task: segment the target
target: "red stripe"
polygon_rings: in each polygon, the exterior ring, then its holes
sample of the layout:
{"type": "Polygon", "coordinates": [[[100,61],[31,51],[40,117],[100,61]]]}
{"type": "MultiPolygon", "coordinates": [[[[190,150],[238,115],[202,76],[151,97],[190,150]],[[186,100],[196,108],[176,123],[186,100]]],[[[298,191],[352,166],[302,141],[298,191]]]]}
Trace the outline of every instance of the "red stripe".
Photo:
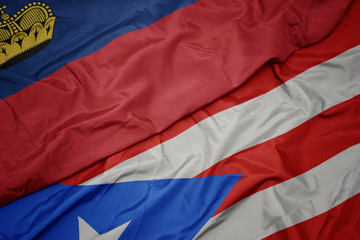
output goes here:
{"type": "Polygon", "coordinates": [[[62,182],[64,184],[72,184],[74,185],[82,183],[120,163],[153,147],[174,137],[204,119],[219,112],[244,102],[267,92],[285,82],[304,71],[333,57],[359,44],[360,44],[360,34],[357,30],[360,26],[360,22],[357,14],[360,10],[360,1],[355,1],[340,24],[329,37],[317,44],[295,52],[284,64],[278,64],[266,65],[259,71],[240,88],[223,98],[183,120],[177,123],[165,131],[127,149],[106,159],[78,174],[62,182]]]}
{"type": "Polygon", "coordinates": [[[228,174],[244,174],[240,181],[236,184],[215,214],[220,213],[240,200],[255,193],[299,175],[315,167],[328,159],[350,147],[360,142],[360,94],[358,96],[327,110],[299,126],[284,134],[258,145],[238,153],[220,162],[197,176],[199,177],[228,174]]]}
{"type": "Polygon", "coordinates": [[[99,51],[69,64],[48,77],[5,99],[0,105],[1,119],[0,117],[1,155],[4,168],[0,177],[0,188],[1,204],[60,180],[88,167],[102,159],[165,129],[172,123],[186,116],[239,86],[262,65],[270,59],[285,60],[289,54],[300,47],[318,41],[334,27],[344,12],[351,0],[333,0],[323,1],[305,0],[300,2],[296,0],[281,0],[265,1],[260,5],[249,0],[244,1],[202,0],[176,12],[148,27],[125,35],[115,40],[99,51]]]}
{"type": "Polygon", "coordinates": [[[358,194],[334,208],[322,214],[303,222],[278,232],[264,239],[265,240],[305,240],[353,240],[360,239],[359,231],[360,227],[360,194],[358,194]]]}

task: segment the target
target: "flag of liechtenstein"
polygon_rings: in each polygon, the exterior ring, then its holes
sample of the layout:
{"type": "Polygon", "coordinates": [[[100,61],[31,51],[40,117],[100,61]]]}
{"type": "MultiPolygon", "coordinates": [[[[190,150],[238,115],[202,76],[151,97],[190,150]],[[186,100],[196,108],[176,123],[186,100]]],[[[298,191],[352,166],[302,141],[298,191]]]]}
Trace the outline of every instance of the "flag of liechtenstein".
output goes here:
{"type": "Polygon", "coordinates": [[[50,1],[2,0],[0,32],[0,171],[0,205],[4,205],[33,192],[65,179],[128,147],[165,130],[175,122],[186,117],[240,86],[267,61],[283,61],[292,53],[300,48],[321,40],[335,27],[349,6],[350,0],[313,1],[279,0],[253,2],[248,0],[102,0],[50,1]]]}

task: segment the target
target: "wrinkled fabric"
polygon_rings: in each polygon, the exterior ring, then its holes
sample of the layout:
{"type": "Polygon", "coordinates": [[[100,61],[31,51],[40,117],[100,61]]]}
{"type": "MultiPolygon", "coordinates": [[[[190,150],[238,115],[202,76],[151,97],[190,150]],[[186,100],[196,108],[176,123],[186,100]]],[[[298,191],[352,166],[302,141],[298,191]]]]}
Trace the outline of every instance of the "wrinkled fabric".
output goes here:
{"type": "Polygon", "coordinates": [[[194,239],[234,239],[238,238],[242,239],[253,240],[262,239],[272,234],[285,228],[289,227],[323,213],[360,193],[360,158],[358,154],[360,150],[360,145],[357,144],[335,156],[324,163],[303,174],[246,198],[213,218],[204,226],[194,239]],[[250,217],[246,218],[241,217],[245,215],[250,217]]]}
{"type": "Polygon", "coordinates": [[[359,213],[349,214],[349,208],[358,209],[359,195],[359,151],[360,133],[359,82],[358,61],[360,39],[358,14],[360,6],[360,1],[355,1],[341,23],[329,37],[319,43],[296,52],[282,64],[269,64],[264,67],[246,83],[234,92],[176,124],[164,132],[125,150],[63,182],[69,184],[81,184],[86,185],[158,178],[192,176],[203,169],[207,169],[194,177],[201,177],[241,173],[245,174],[231,191],[217,211],[198,236],[210,239],[216,238],[231,239],[261,239],[266,236],[272,239],[341,239],[345,236],[350,239],[357,235],[359,213]],[[276,136],[270,135],[297,121],[301,123],[276,136]],[[262,98],[261,104],[256,104],[262,98]]]}
{"type": "Polygon", "coordinates": [[[87,240],[93,239],[112,240],[118,240],[119,236],[113,237],[91,238],[90,230],[82,227],[82,221],[86,222],[101,235],[124,224],[128,223],[120,239],[192,239],[200,229],[213,214],[236,182],[240,179],[241,175],[226,175],[192,179],[171,179],[156,181],[141,181],[117,184],[85,186],[73,186],[56,184],[11,203],[0,209],[0,236],[2,240],[18,239],[61,240],[65,239],[70,240],[74,239],[87,240]]]}
{"type": "Polygon", "coordinates": [[[198,175],[220,161],[252,147],[266,142],[290,131],[307,121],[335,106],[351,99],[360,94],[360,86],[358,78],[360,71],[358,64],[360,60],[360,45],[347,51],[328,61],[318,65],[304,72],[269,92],[251,100],[223,111],[207,118],[175,137],[115,166],[84,183],[88,185],[145,180],[177,178],[190,178],[198,175]]]}
{"type": "MultiPolygon", "coordinates": [[[[0,197],[2,205],[27,194],[63,179],[94,164],[102,159],[167,128],[172,123],[206,105],[244,83],[255,71],[268,61],[284,61],[293,51],[322,39],[334,28],[344,13],[350,1],[305,1],[285,0],[263,1],[228,1],[202,0],[166,16],[150,26],[115,39],[105,46],[92,54],[73,61],[37,82],[0,101],[0,156],[1,178],[0,197]]],[[[8,78],[21,78],[21,71],[6,71],[8,78]]],[[[122,22],[131,22],[131,17],[122,22]]],[[[55,3],[52,10],[56,13],[55,3]]]]}
{"type": "Polygon", "coordinates": [[[311,239],[324,239],[329,240],[346,239],[350,239],[354,238],[354,233],[356,233],[360,226],[360,213],[359,209],[360,201],[360,194],[357,195],[342,203],[328,211],[315,217],[291,227],[285,229],[267,237],[263,240],[285,240],[290,239],[294,240],[311,239]]]}

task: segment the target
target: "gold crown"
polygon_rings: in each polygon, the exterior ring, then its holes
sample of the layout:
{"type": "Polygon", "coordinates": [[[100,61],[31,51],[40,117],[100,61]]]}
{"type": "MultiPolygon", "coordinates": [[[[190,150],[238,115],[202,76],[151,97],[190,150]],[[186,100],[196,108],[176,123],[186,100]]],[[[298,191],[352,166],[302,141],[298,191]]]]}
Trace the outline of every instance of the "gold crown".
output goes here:
{"type": "Polygon", "coordinates": [[[0,11],[2,22],[0,22],[0,69],[5,69],[23,60],[32,56],[41,50],[50,42],[52,38],[54,25],[56,17],[53,14],[51,9],[46,4],[39,2],[34,2],[27,5],[11,17],[8,13],[4,12],[5,6],[0,6],[0,11]]]}

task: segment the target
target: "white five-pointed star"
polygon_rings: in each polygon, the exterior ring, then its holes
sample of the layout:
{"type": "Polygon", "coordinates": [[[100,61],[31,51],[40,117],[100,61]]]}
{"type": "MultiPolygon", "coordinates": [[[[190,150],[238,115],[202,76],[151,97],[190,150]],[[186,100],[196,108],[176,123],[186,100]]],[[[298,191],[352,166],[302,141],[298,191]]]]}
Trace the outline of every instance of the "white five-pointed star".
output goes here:
{"type": "Polygon", "coordinates": [[[130,221],[110,231],[103,234],[99,235],[97,231],[92,228],[89,224],[80,217],[78,217],[79,227],[79,239],[82,240],[118,240],[119,238],[127,227],[129,225],[130,221]]]}

